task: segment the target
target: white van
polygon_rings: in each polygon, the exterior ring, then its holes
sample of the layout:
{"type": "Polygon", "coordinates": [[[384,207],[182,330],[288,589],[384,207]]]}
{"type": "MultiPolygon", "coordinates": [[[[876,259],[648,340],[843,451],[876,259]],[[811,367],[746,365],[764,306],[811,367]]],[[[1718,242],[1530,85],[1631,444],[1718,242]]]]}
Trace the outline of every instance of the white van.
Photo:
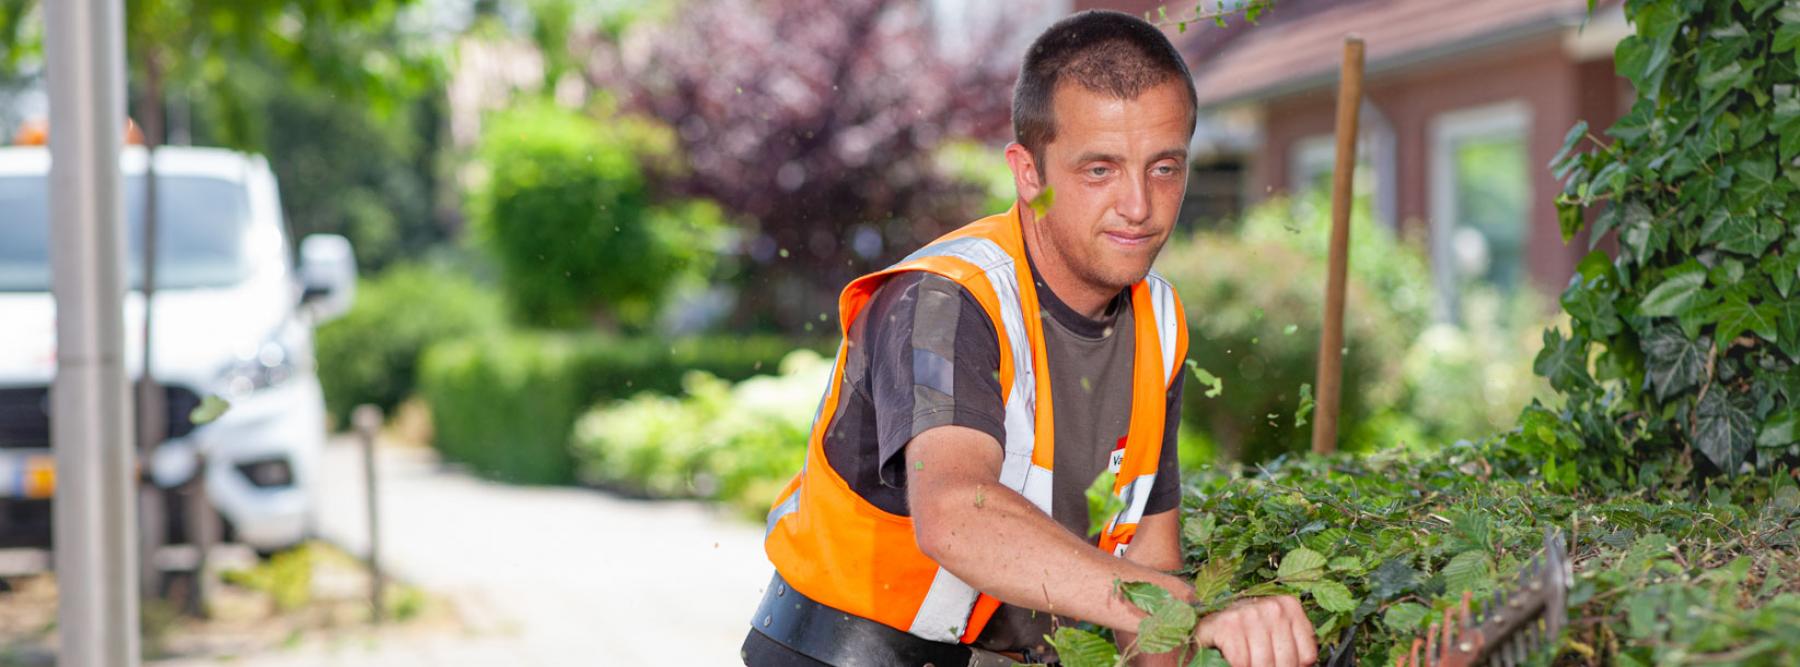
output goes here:
{"type": "MultiPolygon", "coordinates": [[[[309,236],[302,245],[300,267],[294,266],[273,174],[261,157],[217,149],[166,146],[156,152],[158,235],[151,374],[167,393],[169,439],[141,464],[155,484],[167,488],[189,481],[203,459],[207,496],[226,521],[228,536],[265,553],[296,544],[311,534],[316,492],[316,467],[325,436],[322,394],[314,369],[312,326],[347,309],[354,288],[355,268],[348,242],[340,236],[309,236]],[[226,399],[231,407],[215,421],[196,426],[189,415],[210,394],[226,399]]],[[[55,306],[50,290],[49,151],[42,147],[0,148],[0,547],[50,547],[50,496],[54,491],[48,393],[56,366],[55,306]]],[[[122,155],[130,287],[125,301],[126,369],[135,382],[142,370],[143,299],[140,287],[145,150],[132,145],[122,155]]]]}

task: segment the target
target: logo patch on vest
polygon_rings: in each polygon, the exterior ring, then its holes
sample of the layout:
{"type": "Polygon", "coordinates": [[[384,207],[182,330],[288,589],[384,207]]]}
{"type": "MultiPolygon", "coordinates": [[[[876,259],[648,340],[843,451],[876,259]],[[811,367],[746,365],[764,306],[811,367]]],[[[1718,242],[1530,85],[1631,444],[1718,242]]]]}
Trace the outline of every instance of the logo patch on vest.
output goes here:
{"type": "Polygon", "coordinates": [[[1109,459],[1108,468],[1115,476],[1120,472],[1125,453],[1127,439],[1124,435],[1118,438],[1115,448],[1111,451],[1109,459]]]}

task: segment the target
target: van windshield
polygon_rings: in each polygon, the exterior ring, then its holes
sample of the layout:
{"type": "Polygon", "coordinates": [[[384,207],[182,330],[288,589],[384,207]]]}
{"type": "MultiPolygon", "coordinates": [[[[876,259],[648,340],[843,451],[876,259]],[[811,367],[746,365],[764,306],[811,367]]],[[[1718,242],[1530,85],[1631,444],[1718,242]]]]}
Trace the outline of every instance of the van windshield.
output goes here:
{"type": "MultiPolygon", "coordinates": [[[[158,175],[157,288],[162,289],[221,287],[236,284],[248,276],[247,260],[243,247],[250,215],[247,198],[242,185],[222,179],[196,176],[158,175]]],[[[50,290],[50,234],[47,175],[0,175],[0,292],[41,292],[50,290]]],[[[142,287],[142,259],[144,178],[140,175],[124,178],[128,240],[128,280],[132,290],[142,287]]]]}

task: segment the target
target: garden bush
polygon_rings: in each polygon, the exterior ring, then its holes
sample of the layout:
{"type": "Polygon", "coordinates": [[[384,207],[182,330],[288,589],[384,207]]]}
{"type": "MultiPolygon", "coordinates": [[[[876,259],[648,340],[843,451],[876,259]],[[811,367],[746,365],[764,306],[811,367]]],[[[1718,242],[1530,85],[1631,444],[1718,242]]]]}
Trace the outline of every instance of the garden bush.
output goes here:
{"type": "MultiPolygon", "coordinates": [[[[1461,442],[1432,453],[1395,449],[1369,454],[1276,461],[1254,468],[1214,469],[1187,478],[1182,534],[1186,559],[1205,613],[1244,595],[1300,595],[1327,655],[1352,625],[1359,664],[1388,665],[1468,590],[1479,599],[1513,575],[1541,548],[1546,527],[1568,535],[1575,578],[1569,601],[1571,625],[1555,645],[1555,664],[1614,665],[1690,664],[1791,665],[1800,647],[1800,580],[1794,579],[1800,490],[1791,474],[1695,482],[1682,458],[1669,452],[1645,463],[1644,484],[1632,493],[1606,494],[1556,483],[1539,474],[1546,440],[1574,437],[1553,418],[1479,444],[1461,442]]],[[[1065,629],[1056,638],[1065,666],[1112,665],[1110,643],[1085,630],[1065,629]]]]}
{"type": "Polygon", "coordinates": [[[633,338],[557,332],[511,332],[444,342],[427,350],[420,367],[419,390],[431,408],[435,445],[447,459],[465,463],[481,474],[512,482],[552,484],[575,481],[575,461],[569,451],[570,435],[577,417],[588,407],[645,392],[672,394],[681,392],[684,373],[695,370],[734,380],[774,370],[782,357],[798,345],[793,341],[778,337],[665,339],[645,337],[633,338]]]}
{"type": "Polygon", "coordinates": [[[497,294],[459,273],[454,273],[423,264],[401,264],[359,283],[355,305],[345,316],[322,325],[316,332],[317,369],[329,413],[340,423],[347,423],[352,408],[363,403],[375,404],[390,413],[413,392],[419,357],[428,346],[440,341],[497,331],[504,325],[503,308],[497,294]]]}
{"type": "Polygon", "coordinates": [[[782,359],[778,375],[757,376],[734,385],[703,371],[690,371],[684,380],[687,391],[682,398],[646,393],[625,401],[593,409],[577,423],[573,444],[582,481],[647,496],[669,498],[699,497],[719,500],[750,516],[762,516],[779,490],[801,468],[814,411],[830,377],[833,362],[810,350],[799,350],[782,359]]]}
{"type": "MultiPolygon", "coordinates": [[[[1295,417],[1302,402],[1301,386],[1314,382],[1323,298],[1328,215],[1315,203],[1275,200],[1250,211],[1239,230],[1203,231],[1170,241],[1158,262],[1158,271],[1173,283],[1184,301],[1190,332],[1189,359],[1223,383],[1212,397],[1207,386],[1190,380],[1184,395],[1183,421],[1217,446],[1219,455],[1228,460],[1257,461],[1308,448],[1311,427],[1295,417]]],[[[1422,256],[1364,217],[1357,218],[1350,257],[1342,402],[1346,436],[1354,443],[1363,439],[1353,430],[1378,410],[1395,405],[1402,396],[1402,357],[1429,319],[1430,281],[1422,256]]]]}
{"type": "Polygon", "coordinates": [[[665,295],[681,282],[704,280],[716,255],[724,226],[721,210],[704,200],[659,201],[652,190],[653,169],[674,169],[673,138],[669,130],[652,121],[613,114],[602,106],[591,116],[540,102],[508,110],[490,119],[480,147],[481,178],[473,189],[471,209],[479,242],[493,254],[519,320],[536,326],[575,327],[598,321],[631,329],[644,327],[654,318],[665,295]]]}

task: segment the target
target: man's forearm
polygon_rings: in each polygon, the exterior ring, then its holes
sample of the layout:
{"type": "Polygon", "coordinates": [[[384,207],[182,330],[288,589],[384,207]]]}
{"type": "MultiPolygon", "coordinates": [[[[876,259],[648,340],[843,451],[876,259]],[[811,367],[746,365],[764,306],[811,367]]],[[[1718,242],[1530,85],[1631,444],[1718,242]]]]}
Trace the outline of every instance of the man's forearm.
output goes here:
{"type": "Polygon", "coordinates": [[[1114,581],[1147,581],[1178,590],[1182,585],[1178,579],[1154,569],[1106,554],[1067,531],[1023,496],[994,482],[964,487],[952,486],[931,490],[927,507],[913,506],[914,519],[933,523],[921,545],[928,555],[970,585],[1009,604],[1088,621],[1118,630],[1134,629],[1144,614],[1114,593],[1114,581]]]}

